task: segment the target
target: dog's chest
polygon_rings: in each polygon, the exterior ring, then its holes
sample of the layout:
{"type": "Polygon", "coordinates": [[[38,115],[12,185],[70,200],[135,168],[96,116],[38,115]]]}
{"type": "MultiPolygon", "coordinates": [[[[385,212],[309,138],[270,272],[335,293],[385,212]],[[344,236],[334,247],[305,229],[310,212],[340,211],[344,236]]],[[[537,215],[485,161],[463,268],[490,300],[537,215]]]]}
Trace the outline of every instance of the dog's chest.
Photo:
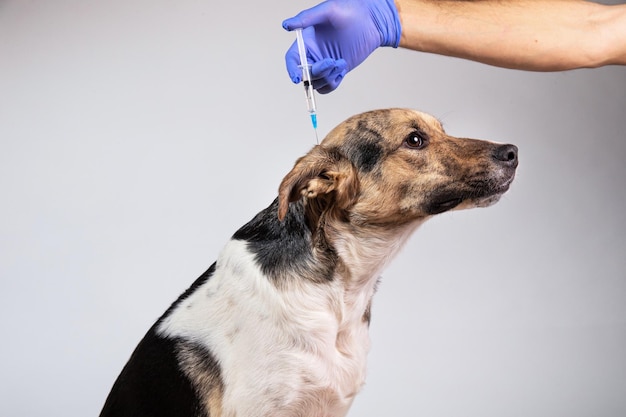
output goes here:
{"type": "Polygon", "coordinates": [[[369,299],[367,296],[355,301],[348,311],[342,303],[341,289],[331,283],[319,284],[303,282],[280,289],[261,273],[242,242],[231,241],[220,258],[214,276],[183,301],[163,320],[158,329],[160,334],[167,337],[176,337],[202,345],[212,354],[220,365],[223,394],[222,402],[224,415],[251,416],[310,416],[329,417],[345,415],[354,397],[364,382],[367,352],[369,348],[368,325],[362,318],[369,299]]]}

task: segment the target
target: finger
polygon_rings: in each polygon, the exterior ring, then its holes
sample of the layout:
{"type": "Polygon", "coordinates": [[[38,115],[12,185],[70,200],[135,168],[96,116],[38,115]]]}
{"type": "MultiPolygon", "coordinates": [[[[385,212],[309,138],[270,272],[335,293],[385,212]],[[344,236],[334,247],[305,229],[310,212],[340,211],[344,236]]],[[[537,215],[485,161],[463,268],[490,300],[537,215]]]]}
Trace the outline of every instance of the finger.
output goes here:
{"type": "Polygon", "coordinates": [[[321,88],[316,90],[319,94],[327,94],[332,92],[336,89],[337,89],[339,85],[343,79],[345,75],[345,74],[341,73],[329,80],[329,81],[325,86],[321,88]]]}
{"type": "Polygon", "coordinates": [[[328,83],[328,78],[336,66],[336,61],[330,58],[326,58],[313,64],[311,70],[312,84],[314,89],[318,90],[325,87],[328,83]]]}
{"type": "Polygon", "coordinates": [[[338,60],[337,64],[326,78],[326,82],[324,86],[316,90],[321,94],[327,94],[335,90],[340,84],[343,80],[348,71],[347,68],[347,64],[342,60],[338,60]]]}
{"type": "Polygon", "coordinates": [[[302,11],[295,16],[291,18],[284,20],[282,24],[283,28],[289,31],[300,28],[304,28],[329,22],[331,11],[331,5],[327,2],[323,2],[309,9],[302,11]]]}
{"type": "Polygon", "coordinates": [[[313,81],[327,77],[330,73],[337,65],[337,61],[331,58],[325,58],[312,64],[311,69],[311,76],[313,81]]]}
{"type": "Polygon", "coordinates": [[[297,84],[302,81],[302,71],[300,67],[300,59],[296,41],[294,42],[288,50],[285,55],[286,68],[289,76],[293,83],[297,84]]]}
{"type": "Polygon", "coordinates": [[[328,58],[313,64],[312,69],[313,87],[322,94],[325,94],[330,92],[337,88],[340,83],[347,72],[347,64],[345,60],[341,59],[335,61],[329,58],[328,58]]]}

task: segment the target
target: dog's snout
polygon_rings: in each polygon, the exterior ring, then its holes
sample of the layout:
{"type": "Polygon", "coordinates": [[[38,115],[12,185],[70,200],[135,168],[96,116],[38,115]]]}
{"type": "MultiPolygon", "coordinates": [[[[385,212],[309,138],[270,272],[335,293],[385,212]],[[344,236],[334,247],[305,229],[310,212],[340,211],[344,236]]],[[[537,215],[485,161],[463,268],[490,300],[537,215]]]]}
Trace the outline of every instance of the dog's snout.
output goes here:
{"type": "Polygon", "coordinates": [[[496,148],[493,155],[495,159],[505,165],[515,168],[518,163],[518,149],[515,145],[508,144],[504,145],[501,145],[496,148]]]}

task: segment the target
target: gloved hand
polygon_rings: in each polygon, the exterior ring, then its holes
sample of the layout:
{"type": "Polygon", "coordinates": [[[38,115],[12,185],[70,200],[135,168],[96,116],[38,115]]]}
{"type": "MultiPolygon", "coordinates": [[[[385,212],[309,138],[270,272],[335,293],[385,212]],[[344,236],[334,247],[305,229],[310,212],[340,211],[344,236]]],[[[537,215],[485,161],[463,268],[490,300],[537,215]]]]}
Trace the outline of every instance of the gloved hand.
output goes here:
{"type": "MultiPolygon", "coordinates": [[[[319,93],[326,94],[336,89],[347,73],[364,61],[375,49],[381,46],[397,47],[400,41],[401,26],[394,0],[328,0],[300,13],[294,17],[287,19],[283,22],[283,28],[289,31],[303,27],[303,37],[307,51],[307,59],[311,66],[312,85],[319,93]]],[[[288,74],[294,83],[298,83],[303,79],[297,45],[295,41],[287,52],[285,57],[288,74]]]]}

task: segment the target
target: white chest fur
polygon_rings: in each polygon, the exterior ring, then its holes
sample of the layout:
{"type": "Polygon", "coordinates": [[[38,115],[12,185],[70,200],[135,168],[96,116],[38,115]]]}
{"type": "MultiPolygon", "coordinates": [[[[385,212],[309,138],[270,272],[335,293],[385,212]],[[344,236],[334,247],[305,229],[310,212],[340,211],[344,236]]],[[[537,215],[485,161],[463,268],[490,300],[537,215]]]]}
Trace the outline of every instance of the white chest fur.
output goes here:
{"type": "Polygon", "coordinates": [[[373,292],[373,284],[361,296],[346,303],[345,289],[339,281],[321,284],[297,279],[292,283],[277,286],[263,275],[243,241],[231,240],[218,259],[214,275],[181,303],[162,322],[157,330],[161,336],[182,338],[207,347],[220,365],[224,387],[222,403],[225,416],[249,417],[274,416],[340,417],[346,414],[354,396],[363,384],[365,378],[366,358],[369,347],[368,324],[362,319],[373,292]]]}

